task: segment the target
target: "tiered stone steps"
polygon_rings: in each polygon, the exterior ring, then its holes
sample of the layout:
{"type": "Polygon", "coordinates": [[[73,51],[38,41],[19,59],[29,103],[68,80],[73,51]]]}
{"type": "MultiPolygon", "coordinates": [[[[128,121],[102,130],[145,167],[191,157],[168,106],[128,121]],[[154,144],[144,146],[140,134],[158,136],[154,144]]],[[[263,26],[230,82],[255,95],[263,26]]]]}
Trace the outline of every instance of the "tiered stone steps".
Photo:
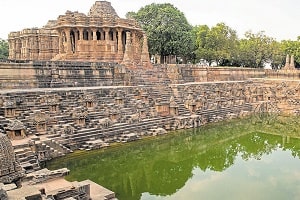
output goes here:
{"type": "Polygon", "coordinates": [[[23,145],[18,145],[14,146],[14,151],[16,155],[16,157],[19,161],[21,166],[25,171],[25,173],[29,173],[40,169],[40,166],[36,155],[29,146],[29,144],[21,144],[23,145]]]}

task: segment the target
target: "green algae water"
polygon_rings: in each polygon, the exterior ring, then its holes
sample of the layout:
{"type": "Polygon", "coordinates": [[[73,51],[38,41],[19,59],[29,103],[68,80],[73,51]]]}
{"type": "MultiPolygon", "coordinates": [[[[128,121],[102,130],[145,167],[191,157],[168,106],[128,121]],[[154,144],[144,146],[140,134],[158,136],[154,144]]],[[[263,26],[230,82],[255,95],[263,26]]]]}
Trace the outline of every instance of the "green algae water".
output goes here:
{"type": "Polygon", "coordinates": [[[191,199],[257,199],[300,199],[300,193],[300,117],[272,117],[252,117],[246,119],[215,123],[196,129],[172,132],[166,135],[124,144],[106,149],[86,152],[79,151],[47,163],[48,169],[55,169],[66,167],[70,170],[70,175],[65,178],[70,181],[89,179],[115,192],[118,199],[125,200],[191,199]]]}

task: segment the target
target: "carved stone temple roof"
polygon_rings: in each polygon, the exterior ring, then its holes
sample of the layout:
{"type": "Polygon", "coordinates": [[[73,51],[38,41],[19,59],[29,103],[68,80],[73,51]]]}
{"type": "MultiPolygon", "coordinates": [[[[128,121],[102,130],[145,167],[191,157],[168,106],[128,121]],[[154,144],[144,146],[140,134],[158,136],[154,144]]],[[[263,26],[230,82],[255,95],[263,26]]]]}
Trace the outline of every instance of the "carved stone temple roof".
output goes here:
{"type": "Polygon", "coordinates": [[[69,27],[123,27],[129,29],[134,29],[142,31],[139,25],[135,20],[125,19],[120,18],[117,14],[114,8],[112,7],[110,2],[104,1],[96,1],[94,5],[90,9],[87,15],[83,13],[76,11],[75,12],[69,11],[66,12],[65,15],[60,15],[55,22],[53,21],[47,26],[52,27],[56,22],[56,28],[69,27]]]}
{"type": "Polygon", "coordinates": [[[20,121],[15,119],[13,120],[9,120],[9,122],[6,129],[9,130],[20,130],[25,129],[25,127],[23,123],[20,121]]]}
{"type": "Polygon", "coordinates": [[[1,133],[0,134],[0,182],[5,183],[10,183],[15,180],[23,176],[23,172],[21,167],[19,163],[16,160],[15,155],[12,144],[7,136],[1,133]]]}
{"type": "Polygon", "coordinates": [[[96,1],[94,5],[91,8],[88,14],[88,16],[93,17],[99,17],[99,16],[115,18],[119,18],[119,17],[116,12],[114,8],[112,7],[110,2],[104,1],[96,1]]]}

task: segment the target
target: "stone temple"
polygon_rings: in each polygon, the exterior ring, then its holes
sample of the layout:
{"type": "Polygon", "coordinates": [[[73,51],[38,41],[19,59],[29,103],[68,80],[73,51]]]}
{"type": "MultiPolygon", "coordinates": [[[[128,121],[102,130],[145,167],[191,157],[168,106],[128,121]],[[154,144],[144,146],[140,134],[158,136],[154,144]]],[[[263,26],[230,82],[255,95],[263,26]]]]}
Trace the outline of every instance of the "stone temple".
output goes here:
{"type": "Polygon", "coordinates": [[[84,13],[67,11],[65,15],[61,15],[55,20],[51,20],[42,28],[36,28],[26,29],[16,32],[11,32],[8,37],[9,45],[9,60],[61,60],[109,62],[119,63],[140,64],[149,64],[149,56],[147,44],[147,37],[136,21],[131,19],[123,19],[119,17],[110,2],[102,1],[96,1],[86,16],[84,13]]]}

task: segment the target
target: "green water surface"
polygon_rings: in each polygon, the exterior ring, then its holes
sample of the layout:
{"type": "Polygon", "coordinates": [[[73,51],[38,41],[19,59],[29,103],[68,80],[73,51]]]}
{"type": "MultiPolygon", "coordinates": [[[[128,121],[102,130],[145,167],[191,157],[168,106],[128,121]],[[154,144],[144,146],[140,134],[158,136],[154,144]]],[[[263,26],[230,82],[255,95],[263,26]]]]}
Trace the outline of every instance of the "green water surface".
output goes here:
{"type": "Polygon", "coordinates": [[[253,117],[245,119],[211,124],[195,129],[173,132],[163,136],[120,145],[103,150],[84,152],[75,152],[63,158],[50,161],[46,166],[50,169],[55,169],[66,167],[72,172],[65,179],[72,181],[89,179],[115,192],[119,200],[189,199],[276,199],[300,199],[300,138],[299,117],[273,117],[261,118],[253,117]]]}

